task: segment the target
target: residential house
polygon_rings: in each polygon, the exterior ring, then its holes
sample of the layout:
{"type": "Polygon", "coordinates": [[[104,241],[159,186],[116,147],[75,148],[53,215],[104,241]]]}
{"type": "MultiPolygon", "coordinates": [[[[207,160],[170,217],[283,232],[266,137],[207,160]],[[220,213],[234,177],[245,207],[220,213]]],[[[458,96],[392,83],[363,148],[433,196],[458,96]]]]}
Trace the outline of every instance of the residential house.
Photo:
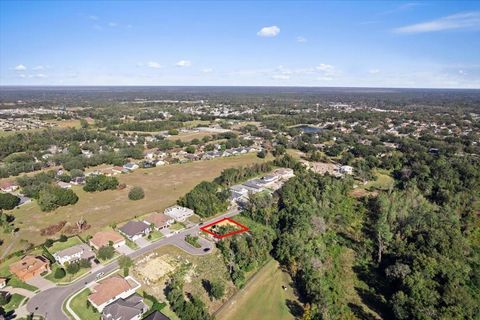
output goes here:
{"type": "Polygon", "coordinates": [[[114,302],[119,299],[125,299],[134,294],[136,290],[140,288],[141,285],[134,279],[130,276],[124,278],[118,275],[115,275],[102,280],[92,287],[92,293],[88,296],[88,300],[100,313],[104,310],[106,306],[114,302]]]}
{"type": "Polygon", "coordinates": [[[295,176],[293,169],[285,168],[280,168],[273,171],[273,174],[277,176],[281,179],[287,180],[295,176]]]}
{"type": "Polygon", "coordinates": [[[102,247],[107,246],[109,246],[111,243],[114,248],[117,248],[123,245],[125,245],[125,240],[118,232],[111,230],[107,231],[100,231],[93,235],[89,242],[91,246],[97,250],[98,250],[102,247]]]}
{"type": "Polygon", "coordinates": [[[275,183],[280,177],[276,175],[272,174],[271,175],[267,175],[263,177],[260,179],[264,185],[269,185],[275,183]]]}
{"type": "Polygon", "coordinates": [[[66,182],[60,181],[58,181],[57,184],[60,188],[65,189],[69,189],[73,186],[71,184],[66,182]]]}
{"type": "Polygon", "coordinates": [[[75,177],[71,182],[71,184],[76,185],[81,185],[85,184],[85,177],[81,176],[79,177],[75,177]]]}
{"type": "Polygon", "coordinates": [[[159,311],[154,311],[154,312],[145,317],[143,320],[170,320],[170,318],[166,316],[162,313],[159,311]]]}
{"type": "Polygon", "coordinates": [[[76,262],[83,259],[88,260],[95,258],[95,255],[91,247],[86,244],[82,243],[59,251],[53,254],[53,256],[57,262],[58,262],[62,265],[69,263],[76,262]]]}
{"type": "Polygon", "coordinates": [[[235,185],[230,187],[231,196],[231,200],[235,202],[240,205],[247,203],[250,194],[259,192],[260,190],[246,186],[247,185],[235,185]]]}
{"type": "Polygon", "coordinates": [[[25,281],[37,276],[45,272],[50,272],[50,265],[49,261],[45,258],[41,256],[36,256],[28,255],[23,257],[20,261],[10,264],[9,269],[11,273],[17,276],[20,280],[25,281]]]}
{"type": "Polygon", "coordinates": [[[17,184],[11,181],[5,181],[0,183],[0,190],[4,192],[8,193],[16,191],[19,187],[17,184]]]}
{"type": "Polygon", "coordinates": [[[339,168],[340,173],[345,174],[351,174],[349,175],[353,174],[353,170],[354,168],[350,166],[346,165],[344,165],[339,168]]]}
{"type": "Polygon", "coordinates": [[[185,221],[186,219],[194,214],[194,211],[188,208],[176,205],[168,208],[164,210],[164,214],[165,214],[180,222],[185,221]]]}
{"type": "Polygon", "coordinates": [[[122,298],[108,305],[103,309],[102,316],[102,320],[140,320],[143,314],[148,310],[148,306],[143,302],[143,298],[138,294],[134,294],[124,299],[122,298]]]}
{"type": "Polygon", "coordinates": [[[114,174],[118,174],[123,173],[129,171],[123,167],[119,166],[115,166],[111,169],[113,175],[114,174]]]}
{"type": "Polygon", "coordinates": [[[129,240],[134,241],[150,233],[150,225],[140,221],[130,221],[120,228],[119,229],[120,233],[121,233],[126,236],[129,240]]]}
{"type": "Polygon", "coordinates": [[[128,163],[124,165],[123,168],[127,170],[131,171],[135,170],[139,168],[139,165],[134,163],[128,163]]]}
{"type": "Polygon", "coordinates": [[[166,164],[166,162],[162,160],[157,161],[155,164],[158,168],[158,166],[162,166],[166,164]]]}
{"type": "Polygon", "coordinates": [[[90,150],[84,150],[82,149],[81,151],[83,156],[85,156],[86,158],[90,158],[94,155],[93,154],[90,150]]]}
{"type": "Polygon", "coordinates": [[[158,230],[164,229],[168,227],[175,222],[173,218],[162,213],[152,213],[144,219],[144,222],[150,225],[152,225],[153,224],[155,229],[158,230]]]}
{"type": "Polygon", "coordinates": [[[257,191],[255,192],[263,191],[265,188],[265,183],[260,179],[253,179],[244,183],[243,185],[248,187],[252,189],[256,189],[257,191]]]}
{"type": "Polygon", "coordinates": [[[155,154],[153,152],[149,152],[145,154],[144,157],[144,158],[148,160],[152,160],[155,159],[155,154]]]}

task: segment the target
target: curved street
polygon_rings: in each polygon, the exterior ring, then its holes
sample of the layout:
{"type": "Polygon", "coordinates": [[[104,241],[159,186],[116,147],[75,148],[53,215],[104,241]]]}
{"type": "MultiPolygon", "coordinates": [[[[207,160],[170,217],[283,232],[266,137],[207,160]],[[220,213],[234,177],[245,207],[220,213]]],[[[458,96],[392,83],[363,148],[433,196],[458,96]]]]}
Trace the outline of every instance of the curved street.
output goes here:
{"type": "MultiPolygon", "coordinates": [[[[101,272],[105,274],[109,274],[117,269],[118,265],[117,261],[113,261],[102,268],[97,269],[86,276],[68,285],[51,288],[37,294],[30,299],[27,304],[27,309],[29,313],[42,316],[47,320],[70,320],[63,310],[63,305],[68,298],[78,291],[83,289],[91,283],[96,281],[97,275],[101,272]]],[[[211,242],[207,241],[202,241],[202,248],[195,248],[184,241],[184,237],[189,234],[197,234],[201,225],[196,225],[171,236],[160,240],[142,248],[136,250],[128,255],[130,258],[134,259],[148,252],[159,248],[166,245],[174,245],[193,255],[201,255],[210,253],[215,245],[211,242]],[[211,249],[206,252],[204,250],[207,245],[211,249]]],[[[204,223],[212,222],[220,219],[238,214],[238,207],[228,212],[204,223]]]]}

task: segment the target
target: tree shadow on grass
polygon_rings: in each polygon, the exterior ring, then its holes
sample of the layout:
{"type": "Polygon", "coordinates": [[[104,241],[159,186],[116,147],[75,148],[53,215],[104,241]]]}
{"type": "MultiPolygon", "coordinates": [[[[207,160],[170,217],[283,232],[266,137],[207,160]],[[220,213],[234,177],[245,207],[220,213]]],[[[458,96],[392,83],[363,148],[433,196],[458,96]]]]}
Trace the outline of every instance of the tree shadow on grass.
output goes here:
{"type": "Polygon", "coordinates": [[[288,299],[286,300],[286,304],[290,312],[295,318],[299,318],[303,316],[303,308],[298,302],[288,299]]]}

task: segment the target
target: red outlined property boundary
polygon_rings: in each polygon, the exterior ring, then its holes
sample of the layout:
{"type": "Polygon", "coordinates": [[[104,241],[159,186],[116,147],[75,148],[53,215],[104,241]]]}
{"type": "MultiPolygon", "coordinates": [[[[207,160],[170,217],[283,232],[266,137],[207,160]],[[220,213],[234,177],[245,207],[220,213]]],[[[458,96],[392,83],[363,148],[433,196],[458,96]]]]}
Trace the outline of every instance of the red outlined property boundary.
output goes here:
{"type": "Polygon", "coordinates": [[[201,230],[213,236],[218,239],[220,239],[237,234],[245,232],[251,229],[229,218],[224,218],[222,219],[214,222],[200,228],[200,230],[201,230]],[[208,229],[214,225],[215,225],[224,221],[228,221],[240,227],[240,229],[238,230],[233,231],[224,235],[219,235],[209,230],[208,229]]]}

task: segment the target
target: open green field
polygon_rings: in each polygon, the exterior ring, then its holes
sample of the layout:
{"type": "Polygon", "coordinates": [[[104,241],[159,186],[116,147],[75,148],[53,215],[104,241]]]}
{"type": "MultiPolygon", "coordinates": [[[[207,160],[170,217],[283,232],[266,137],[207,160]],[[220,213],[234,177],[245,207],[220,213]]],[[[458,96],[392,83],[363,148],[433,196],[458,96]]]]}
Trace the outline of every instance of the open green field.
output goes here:
{"type": "MultiPolygon", "coordinates": [[[[59,236],[61,232],[53,236],[40,236],[40,229],[63,220],[73,224],[83,217],[91,227],[83,236],[94,233],[109,225],[118,223],[155,211],[161,212],[166,208],[174,204],[178,199],[189,191],[197,184],[204,180],[212,180],[219,175],[221,171],[227,168],[248,165],[269,160],[257,158],[255,154],[247,154],[239,156],[171,165],[149,169],[139,169],[131,173],[117,176],[120,182],[132,186],[142,186],[145,192],[145,198],[138,201],[132,201],[128,199],[128,189],[90,193],[84,192],[81,187],[76,186],[72,188],[79,197],[78,203],[72,206],[61,207],[51,212],[41,212],[35,201],[8,212],[16,217],[15,225],[21,229],[10,252],[16,251],[25,247],[25,243],[20,240],[24,239],[36,245],[41,244],[47,238],[54,238],[59,236]]],[[[2,245],[2,251],[10,244],[6,242],[2,245]]]]}
{"type": "Polygon", "coordinates": [[[278,262],[272,259],[249,281],[245,287],[240,291],[229,301],[225,305],[216,316],[216,319],[223,320],[240,320],[245,319],[282,320],[295,319],[286,303],[299,306],[292,289],[289,284],[291,280],[288,274],[282,271],[279,266],[278,262]],[[288,287],[286,291],[282,289],[282,286],[288,287]]]}
{"type": "Polygon", "coordinates": [[[100,320],[100,314],[95,310],[93,306],[87,307],[87,299],[90,294],[90,290],[87,288],[82,291],[71,300],[70,305],[71,309],[83,320],[100,320]]]}

